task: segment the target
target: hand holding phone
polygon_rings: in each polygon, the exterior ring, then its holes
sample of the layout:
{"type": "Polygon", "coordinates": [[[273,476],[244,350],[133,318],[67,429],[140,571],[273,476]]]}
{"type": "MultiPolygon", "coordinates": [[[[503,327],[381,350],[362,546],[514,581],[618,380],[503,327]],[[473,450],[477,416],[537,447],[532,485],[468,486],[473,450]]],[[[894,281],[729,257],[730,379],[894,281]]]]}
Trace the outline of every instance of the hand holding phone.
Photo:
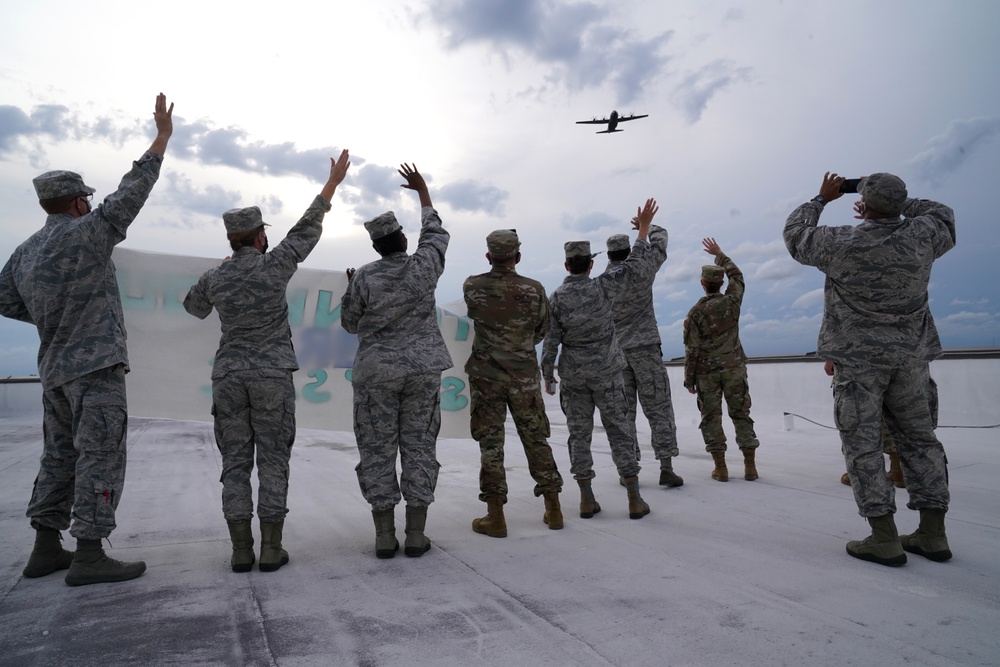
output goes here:
{"type": "Polygon", "coordinates": [[[858,187],[862,179],[845,179],[841,184],[839,190],[842,193],[858,193],[858,187]]]}

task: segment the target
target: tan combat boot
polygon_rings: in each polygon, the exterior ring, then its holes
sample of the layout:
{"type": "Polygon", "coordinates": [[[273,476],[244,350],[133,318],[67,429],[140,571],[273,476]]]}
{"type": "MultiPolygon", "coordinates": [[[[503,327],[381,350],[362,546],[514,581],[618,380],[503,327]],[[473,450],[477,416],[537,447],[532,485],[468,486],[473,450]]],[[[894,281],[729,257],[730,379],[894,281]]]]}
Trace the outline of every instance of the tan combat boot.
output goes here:
{"type": "Polygon", "coordinates": [[[745,449],[742,450],[744,458],[744,466],[745,470],[744,479],[748,481],[753,481],[759,478],[755,465],[755,449],[745,449]]]}
{"type": "Polygon", "coordinates": [[[639,494],[638,481],[638,477],[625,477],[628,499],[629,519],[640,519],[644,516],[650,513],[650,508],[643,500],[639,494]]]}
{"type": "Polygon", "coordinates": [[[905,488],[905,482],[898,453],[894,451],[889,453],[890,467],[888,473],[890,479],[896,488],[905,488]]]}
{"type": "Polygon", "coordinates": [[[935,509],[920,509],[920,521],[918,529],[912,534],[901,536],[900,540],[903,550],[922,556],[936,562],[948,561],[952,556],[945,533],[944,524],[945,510],[935,509]]]}
{"type": "Polygon", "coordinates": [[[241,573],[250,572],[256,559],[253,550],[254,541],[251,528],[251,520],[236,522],[228,522],[232,545],[231,567],[233,572],[241,573]]]}
{"type": "Polygon", "coordinates": [[[60,570],[68,569],[73,562],[74,553],[61,548],[61,532],[53,528],[37,528],[34,546],[31,554],[22,574],[27,578],[35,578],[44,576],[60,570]]]}
{"type": "Polygon", "coordinates": [[[273,572],[289,562],[289,555],[282,547],[283,521],[271,523],[260,521],[261,537],[261,548],[258,568],[262,572],[273,572]]]}
{"type": "Polygon", "coordinates": [[[424,535],[427,513],[427,507],[415,507],[407,505],[405,530],[406,536],[404,543],[404,555],[411,557],[419,557],[431,549],[431,541],[424,535]]]}
{"type": "Polygon", "coordinates": [[[545,511],[543,518],[544,523],[552,530],[562,529],[564,525],[559,498],[559,492],[544,493],[545,511]]]}
{"type": "Polygon", "coordinates": [[[859,559],[890,566],[899,566],[905,564],[907,559],[899,538],[892,513],[877,517],[869,517],[868,521],[872,529],[872,535],[860,541],[850,541],[846,547],[849,555],[859,559]]]}
{"type": "Polygon", "coordinates": [[[594,514],[599,513],[601,509],[594,496],[590,479],[577,479],[581,491],[580,514],[581,518],[592,518],[594,514]]]}
{"type": "Polygon", "coordinates": [[[726,465],[724,452],[711,452],[715,466],[715,467],[711,474],[711,478],[721,482],[725,482],[729,480],[727,465],[726,465]]]}
{"type": "Polygon", "coordinates": [[[679,475],[675,474],[672,468],[672,460],[669,456],[660,460],[660,470],[659,485],[667,486],[668,488],[679,487],[683,485],[684,481],[679,475]]]}
{"type": "Polygon", "coordinates": [[[842,474],[841,478],[841,482],[842,484],[850,486],[851,484],[849,473],[846,472],[842,474]]]}
{"type": "Polygon", "coordinates": [[[488,512],[486,516],[479,518],[473,520],[472,525],[474,532],[497,538],[505,538],[507,535],[507,529],[503,509],[504,500],[496,497],[487,498],[487,504],[488,512]]]}
{"type": "Polygon", "coordinates": [[[399,543],[395,536],[394,515],[394,508],[390,508],[385,510],[372,510],[373,518],[376,530],[376,557],[380,559],[386,559],[393,558],[399,547],[399,543]]]}

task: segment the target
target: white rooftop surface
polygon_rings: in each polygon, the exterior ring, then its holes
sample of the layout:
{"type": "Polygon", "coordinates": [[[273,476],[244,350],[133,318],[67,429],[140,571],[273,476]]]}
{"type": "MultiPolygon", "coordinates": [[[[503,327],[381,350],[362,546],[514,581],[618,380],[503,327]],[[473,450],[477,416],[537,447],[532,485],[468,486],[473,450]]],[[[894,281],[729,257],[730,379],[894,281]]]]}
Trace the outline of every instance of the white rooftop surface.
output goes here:
{"type": "MultiPolygon", "coordinates": [[[[750,365],[750,382],[757,428],[759,481],[746,482],[732,436],[728,484],[709,479],[712,463],[702,444],[694,398],[682,390],[680,368],[670,368],[681,453],[674,468],[686,481],[679,489],[660,488],[644,422],[642,492],[653,513],[631,521],[602,429],[595,431],[596,495],[604,510],[590,520],[579,519],[577,486],[569,475],[565,422],[554,398],[548,398],[553,448],[566,484],[563,496],[565,529],[548,531],[512,423],[507,434],[509,538],[496,539],[473,533],[470,520],[486,512],[478,497],[478,445],[472,440],[439,440],[440,478],[426,529],[434,547],[421,558],[375,559],[373,522],[354,475],[357,454],[351,433],[301,431],[294,449],[284,541],[292,562],[275,573],[234,574],[229,569],[230,542],[221,510],[220,459],[209,423],[130,419],[127,484],[109,554],[122,559],[144,559],[149,570],[136,581],[71,588],[59,573],[33,580],[20,576],[34,537],[24,513],[42,446],[39,415],[9,413],[0,425],[0,665],[767,665],[1000,665],[1000,511],[998,429],[940,428],[937,433],[948,451],[952,502],[946,525],[954,559],[939,564],[911,554],[905,567],[889,568],[848,557],[844,543],[869,534],[848,487],[838,481],[844,469],[837,432],[794,417],[792,430],[785,430],[785,411],[831,425],[829,382],[818,363],[750,365]]],[[[1000,361],[992,360],[936,361],[931,367],[941,391],[941,426],[983,426],[1000,422],[1000,361]]],[[[919,515],[905,508],[906,492],[899,489],[897,523],[902,533],[914,530],[919,515]]],[[[403,506],[397,507],[397,533],[402,538],[403,506]]]]}

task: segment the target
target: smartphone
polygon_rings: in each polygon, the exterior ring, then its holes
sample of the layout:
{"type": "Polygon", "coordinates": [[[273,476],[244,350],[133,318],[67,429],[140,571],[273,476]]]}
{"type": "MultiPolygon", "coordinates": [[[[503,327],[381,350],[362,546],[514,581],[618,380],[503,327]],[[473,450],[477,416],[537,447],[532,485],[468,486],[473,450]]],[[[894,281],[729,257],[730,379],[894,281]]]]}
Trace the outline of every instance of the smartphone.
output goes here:
{"type": "Polygon", "coordinates": [[[858,187],[862,179],[846,179],[840,186],[839,191],[842,193],[858,193],[858,187]]]}

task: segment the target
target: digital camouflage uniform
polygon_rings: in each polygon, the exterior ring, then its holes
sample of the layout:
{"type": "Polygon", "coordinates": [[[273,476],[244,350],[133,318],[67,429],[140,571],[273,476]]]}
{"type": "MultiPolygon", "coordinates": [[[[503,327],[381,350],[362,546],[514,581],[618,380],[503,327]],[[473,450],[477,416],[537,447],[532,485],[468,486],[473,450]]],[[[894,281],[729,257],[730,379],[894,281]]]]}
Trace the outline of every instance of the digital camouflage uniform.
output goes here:
{"type": "Polygon", "coordinates": [[[592,278],[586,274],[568,275],[550,298],[551,316],[549,330],[544,340],[541,366],[543,378],[553,380],[558,356],[560,406],[566,416],[569,433],[568,444],[572,474],[577,481],[595,478],[591,449],[594,409],[598,408],[609,442],[613,461],[621,478],[637,477],[640,468],[636,456],[628,423],[628,408],[622,371],[626,360],[615,334],[612,309],[614,300],[632,288],[633,280],[651,269],[653,260],[648,259],[650,243],[638,238],[629,257],[613,270],[592,278]]]}
{"type": "MultiPolygon", "coordinates": [[[[113,247],[125,239],[127,229],[138,214],[158,178],[163,156],[147,151],[123,178],[117,190],[87,214],[75,219],[67,214],[49,214],[44,226],[16,249],[0,274],[0,314],[36,325],[39,335],[38,367],[43,391],[44,448],[27,513],[34,528],[67,529],[78,541],[107,538],[115,527],[115,512],[122,495],[126,463],[127,412],[125,378],[128,367],[124,319],[112,255],[113,247]]],[[[73,172],[49,172],[35,180],[40,200],[62,195],[45,193],[39,179],[76,177],[82,192],[94,192],[73,172]]]]}
{"type": "MultiPolygon", "coordinates": [[[[289,463],[295,436],[295,395],[292,373],[299,368],[291,338],[286,295],[288,282],[321,238],[323,218],[332,205],[321,196],[317,196],[305,213],[276,247],[262,254],[255,246],[242,246],[230,259],[204,273],[184,298],[184,309],[203,320],[215,308],[219,315],[222,333],[212,372],[214,430],[224,464],[221,477],[223,514],[228,523],[248,522],[254,516],[251,481],[255,452],[258,466],[258,519],[271,524],[283,522],[287,513],[289,463]]],[[[228,233],[251,231],[263,223],[257,207],[229,210],[224,216],[228,233]]]]}
{"type": "MultiPolygon", "coordinates": [[[[666,229],[651,224],[648,236],[648,259],[642,272],[637,272],[633,286],[623,298],[616,299],[613,305],[613,316],[617,338],[627,361],[622,372],[628,404],[628,423],[637,458],[641,455],[635,426],[637,407],[640,402],[651,429],[651,444],[657,460],[669,459],[678,455],[676,428],[668,375],[663,363],[660,337],[653,305],[652,285],[657,272],[667,258],[668,235],[666,229]]],[[[605,272],[614,271],[623,261],[609,261],[605,272]]],[[[627,245],[627,235],[620,235],[627,245]]]]}
{"type": "Polygon", "coordinates": [[[737,444],[741,450],[755,450],[759,445],[750,415],[751,402],[746,371],[746,358],[739,336],[739,316],[745,288],[742,272],[728,256],[720,252],[714,262],[722,268],[729,281],[724,293],[708,294],[700,299],[689,312],[684,324],[685,361],[684,368],[684,387],[696,387],[697,401],[702,418],[699,425],[708,453],[727,451],[726,437],[722,424],[722,401],[725,397],[729,416],[734,424],[737,444]]]}
{"type": "Polygon", "coordinates": [[[800,263],[818,267],[826,276],[824,311],[817,352],[820,357],[833,360],[837,368],[834,387],[835,421],[839,430],[848,471],[861,517],[879,517],[895,512],[894,490],[884,471],[880,434],[883,407],[898,429],[897,446],[912,509],[948,510],[947,459],[942,445],[935,436],[928,362],[941,356],[942,349],[930,309],[927,290],[933,262],[955,245],[955,215],[949,207],[929,200],[904,199],[901,215],[863,221],[857,225],[833,227],[817,225],[824,205],[816,200],[801,205],[787,218],[783,239],[792,257],[800,263]]]}
{"type": "Polygon", "coordinates": [[[465,366],[471,389],[471,428],[473,438],[479,442],[481,452],[480,499],[499,498],[506,502],[508,490],[504,467],[505,422],[508,406],[525,451],[529,472],[536,483],[534,496],[561,491],[562,481],[547,439],[551,434],[541,391],[539,370],[535,347],[544,338],[549,326],[549,304],[542,285],[537,281],[518,275],[513,267],[494,265],[490,272],[468,278],[462,286],[469,317],[475,323],[475,334],[471,354],[465,366]]]}
{"type": "Polygon", "coordinates": [[[433,502],[439,467],[436,457],[436,440],[440,427],[440,373],[453,365],[437,322],[434,292],[445,265],[445,254],[450,238],[434,208],[422,207],[422,226],[417,249],[411,254],[396,252],[358,268],[342,299],[341,322],[346,331],[359,334],[359,347],[352,372],[354,399],[354,425],[360,460],[356,469],[362,493],[375,512],[393,508],[404,497],[408,506],[422,509],[433,502]],[[400,457],[401,473],[397,481],[396,468],[397,451],[400,457]]]}

